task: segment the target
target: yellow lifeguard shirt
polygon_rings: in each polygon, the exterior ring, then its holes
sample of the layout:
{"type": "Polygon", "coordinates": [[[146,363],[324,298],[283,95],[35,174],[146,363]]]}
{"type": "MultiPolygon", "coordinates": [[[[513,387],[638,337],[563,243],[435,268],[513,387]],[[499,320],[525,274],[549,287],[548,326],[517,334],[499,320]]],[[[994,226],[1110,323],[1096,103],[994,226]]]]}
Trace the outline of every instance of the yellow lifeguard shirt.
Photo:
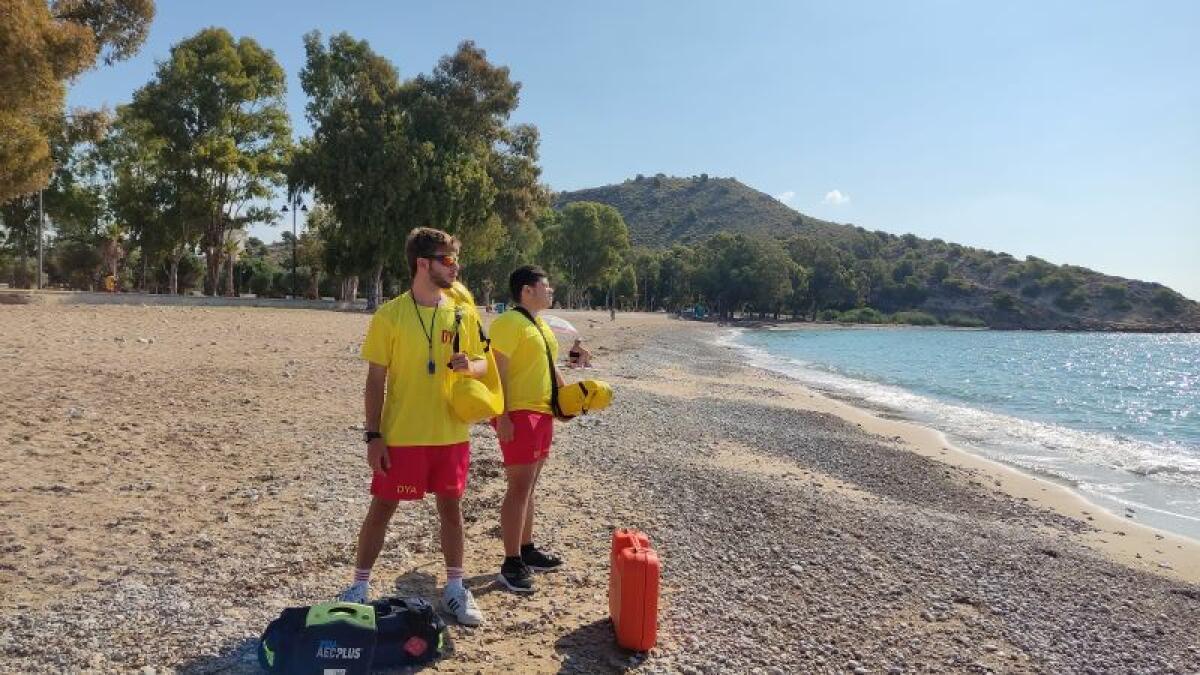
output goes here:
{"type": "Polygon", "coordinates": [[[549,344],[550,352],[557,360],[559,345],[549,326],[538,316],[536,328],[523,314],[515,310],[507,310],[492,322],[489,335],[493,348],[508,358],[507,380],[505,389],[506,403],[505,408],[509,411],[524,410],[552,414],[551,403],[550,368],[546,354],[546,344],[549,344]]]}
{"type": "Polygon", "coordinates": [[[452,379],[448,364],[453,354],[453,341],[456,331],[460,337],[460,349],[472,359],[484,358],[483,346],[479,338],[479,317],[474,307],[457,303],[447,296],[436,309],[417,305],[409,291],[379,307],[372,318],[361,352],[363,360],[388,368],[385,399],[380,422],[380,430],[388,446],[419,446],[456,444],[469,440],[469,425],[458,420],[449,408],[449,392],[452,379]],[[462,320],[456,322],[456,309],[462,320]],[[432,360],[433,373],[428,372],[432,360]]]}

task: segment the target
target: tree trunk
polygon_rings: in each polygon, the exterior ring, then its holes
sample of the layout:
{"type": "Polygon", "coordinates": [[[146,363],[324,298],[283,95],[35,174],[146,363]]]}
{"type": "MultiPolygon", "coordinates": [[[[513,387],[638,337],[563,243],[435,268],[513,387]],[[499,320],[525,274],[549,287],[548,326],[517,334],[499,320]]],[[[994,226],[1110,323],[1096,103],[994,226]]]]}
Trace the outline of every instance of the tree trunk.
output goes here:
{"type": "Polygon", "coordinates": [[[339,301],[343,302],[352,303],[356,300],[358,283],[359,279],[356,275],[352,275],[342,278],[340,286],[339,301]]]}
{"type": "Polygon", "coordinates": [[[320,300],[319,285],[319,271],[310,267],[309,287],[306,296],[307,299],[316,300],[320,300]]]}
{"type": "Polygon", "coordinates": [[[382,273],[383,265],[380,264],[376,266],[372,276],[372,287],[368,299],[367,309],[372,312],[381,304],[382,298],[382,273]]]}
{"type": "Polygon", "coordinates": [[[214,297],[218,295],[218,291],[221,267],[221,253],[219,247],[213,246],[209,246],[206,251],[206,263],[207,273],[204,286],[206,294],[214,297]]]}
{"type": "Polygon", "coordinates": [[[29,257],[23,254],[18,257],[18,266],[13,268],[11,285],[16,288],[26,289],[30,287],[27,284],[29,277],[26,273],[29,257]]]}
{"type": "Polygon", "coordinates": [[[178,273],[180,261],[182,257],[181,255],[173,255],[171,258],[171,262],[169,270],[169,293],[176,296],[179,292],[178,281],[178,273]]]}
{"type": "Polygon", "coordinates": [[[226,295],[230,297],[234,297],[238,295],[235,282],[235,264],[233,259],[231,256],[226,263],[226,295]]]}

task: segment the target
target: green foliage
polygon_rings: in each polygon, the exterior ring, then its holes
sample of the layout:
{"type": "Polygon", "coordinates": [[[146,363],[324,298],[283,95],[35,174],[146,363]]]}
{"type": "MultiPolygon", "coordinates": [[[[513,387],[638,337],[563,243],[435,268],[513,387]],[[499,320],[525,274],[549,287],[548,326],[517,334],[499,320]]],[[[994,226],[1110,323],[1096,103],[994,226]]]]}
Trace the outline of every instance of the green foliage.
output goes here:
{"type": "Polygon", "coordinates": [[[1153,293],[1150,300],[1151,304],[1158,308],[1167,315],[1173,315],[1179,312],[1183,305],[1184,301],[1183,297],[1177,293],[1167,288],[1160,288],[1153,293]]]}
{"type": "Polygon", "coordinates": [[[1061,294],[1054,300],[1055,306],[1066,311],[1073,311],[1085,306],[1088,302],[1087,296],[1081,288],[1073,288],[1061,294]]]}
{"type": "Polygon", "coordinates": [[[661,174],[651,177],[633,178],[618,184],[556,194],[553,201],[556,209],[575,201],[593,201],[611,205],[621,213],[629,226],[631,243],[637,246],[662,247],[685,241],[703,241],[719,231],[765,237],[806,233],[844,237],[843,226],[804,216],[770,196],[747,186],[732,178],[673,177],[661,174]]]}
{"type": "Polygon", "coordinates": [[[903,311],[892,314],[890,319],[893,323],[922,326],[932,326],[938,324],[938,320],[932,315],[928,313],[919,311],[903,311]]]}
{"type": "MultiPolygon", "coordinates": [[[[532,125],[505,126],[517,104],[520,85],[510,79],[508,69],[488,63],[485,52],[470,42],[463,42],[454,53],[442,58],[432,72],[401,83],[394,67],[367,45],[342,32],[323,44],[319,32],[305,35],[306,63],[300,79],[310,99],[306,112],[315,132],[297,151],[291,177],[293,189],[312,188],[335,216],[326,230],[327,259],[339,274],[371,273],[374,281],[381,282],[385,265],[403,259],[403,243],[409,231],[418,226],[431,226],[453,233],[463,242],[462,261],[468,274],[482,274],[493,288],[504,271],[490,263],[503,252],[503,266],[517,261],[538,242],[533,221],[548,201],[537,164],[538,134],[532,125]]],[[[380,283],[373,283],[372,303],[380,298],[380,283]]],[[[407,275],[401,264],[397,274],[407,275]]]]}
{"type": "Polygon", "coordinates": [[[46,187],[56,162],[54,148],[86,114],[76,115],[76,121],[68,122],[64,113],[66,83],[92,67],[99,56],[107,65],[132,56],[142,44],[154,15],[153,0],[18,0],[5,2],[0,10],[0,204],[46,187]]]}
{"type": "MultiPolygon", "coordinates": [[[[290,148],[291,132],[284,101],[286,76],[272,53],[250,38],[236,39],[222,28],[207,28],[173,46],[169,58],[159,64],[153,80],[137,91],[127,113],[139,135],[145,136],[155,167],[171,177],[169,205],[177,211],[174,218],[197,219],[207,264],[208,292],[216,295],[228,232],[254,222],[272,222],[276,216],[275,208],[263,203],[284,180],[284,170],[290,148]]],[[[173,230],[165,236],[165,248],[190,247],[189,234],[173,230]]]]}
{"type": "Polygon", "coordinates": [[[1108,283],[1101,286],[1101,295],[1104,299],[1114,303],[1121,303],[1127,299],[1128,290],[1126,284],[1114,283],[1108,283]]]}
{"type": "Polygon", "coordinates": [[[1000,292],[993,295],[991,299],[992,306],[1000,311],[1009,312],[1016,310],[1018,303],[1017,299],[1009,293],[1005,292],[1000,292]]]}
{"type": "Polygon", "coordinates": [[[867,307],[865,308],[858,308],[842,312],[837,318],[838,322],[851,323],[861,323],[879,324],[885,322],[885,316],[878,311],[872,308],[867,307]]]}
{"type": "Polygon", "coordinates": [[[1041,295],[1044,289],[1039,281],[1034,280],[1025,285],[1021,290],[1022,295],[1029,298],[1035,298],[1041,295]]]}
{"type": "Polygon", "coordinates": [[[610,206],[587,202],[570,203],[545,226],[545,256],[550,264],[562,273],[560,285],[566,287],[567,304],[577,304],[588,288],[600,286],[605,287],[614,281],[629,245],[627,228],[619,212],[610,206]]]}
{"type": "Polygon", "coordinates": [[[946,260],[937,260],[930,269],[930,273],[929,277],[932,283],[939,283],[949,276],[950,270],[950,266],[946,260]]]}
{"type": "Polygon", "coordinates": [[[953,295],[965,296],[971,293],[974,288],[974,284],[966,279],[955,277],[948,277],[941,282],[941,286],[944,290],[953,295]]]}
{"type": "Polygon", "coordinates": [[[1066,270],[1059,270],[1043,276],[1039,281],[1044,288],[1064,294],[1079,287],[1081,283],[1078,277],[1066,270]]]}
{"type": "Polygon", "coordinates": [[[956,327],[966,327],[977,328],[986,327],[987,323],[983,320],[977,317],[956,313],[949,316],[942,322],[946,325],[956,327]]]}

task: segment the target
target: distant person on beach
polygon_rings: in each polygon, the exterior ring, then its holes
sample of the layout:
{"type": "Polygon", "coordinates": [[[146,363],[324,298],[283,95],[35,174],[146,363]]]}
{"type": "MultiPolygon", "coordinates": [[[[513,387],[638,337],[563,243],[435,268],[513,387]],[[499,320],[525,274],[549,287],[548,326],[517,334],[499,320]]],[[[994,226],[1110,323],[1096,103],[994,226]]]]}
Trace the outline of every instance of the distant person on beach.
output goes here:
{"type": "Polygon", "coordinates": [[[533,539],[535,505],[534,490],[552,444],[554,416],[551,402],[554,388],[564,383],[554,365],[559,345],[549,326],[538,314],[553,304],[553,290],[545,272],[537,266],[522,266],[510,274],[510,289],[513,306],[494,320],[490,327],[491,339],[504,392],[505,411],[493,421],[500,445],[507,482],[507,491],[501,507],[501,533],[505,551],[498,580],[511,591],[525,593],[534,591],[532,571],[551,571],[563,566],[561,558],[536,546],[533,539]]]}
{"type": "MultiPolygon", "coordinates": [[[[339,596],[346,602],[367,602],[371,570],[383,547],[388,524],[401,500],[421,500],[427,492],[435,493],[447,579],[441,605],[463,625],[479,625],[484,620],[470,591],[463,586],[464,532],[460,501],[464,491],[469,465],[469,425],[456,419],[445,402],[445,381],[451,370],[478,378],[488,371],[478,330],[456,330],[456,304],[442,293],[454,283],[459,270],[459,240],[440,230],[417,227],[406,240],[406,255],[413,281],[411,290],[380,306],[372,318],[360,355],[369,363],[365,392],[365,425],[366,459],[373,473],[370,491],[373,496],[358,538],[353,584],[339,596]],[[452,337],[459,331],[462,351],[453,354],[452,337]]],[[[467,320],[480,320],[472,307],[466,313],[467,320]]]]}
{"type": "Polygon", "coordinates": [[[580,338],[576,338],[568,353],[568,366],[572,368],[591,368],[591,352],[584,347],[580,338]]]}

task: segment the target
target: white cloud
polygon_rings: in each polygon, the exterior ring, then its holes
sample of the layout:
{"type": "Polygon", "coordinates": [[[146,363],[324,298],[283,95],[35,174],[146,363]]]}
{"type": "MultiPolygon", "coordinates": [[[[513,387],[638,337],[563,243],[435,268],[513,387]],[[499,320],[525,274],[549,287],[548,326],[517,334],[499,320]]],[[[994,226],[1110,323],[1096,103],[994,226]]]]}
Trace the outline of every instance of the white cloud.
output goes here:
{"type": "Polygon", "coordinates": [[[823,203],[833,205],[835,206],[845,204],[850,202],[850,197],[837,189],[827,192],[823,199],[823,203]]]}
{"type": "Polygon", "coordinates": [[[775,196],[776,199],[781,202],[787,204],[795,197],[796,193],[792,190],[789,190],[775,196]]]}

